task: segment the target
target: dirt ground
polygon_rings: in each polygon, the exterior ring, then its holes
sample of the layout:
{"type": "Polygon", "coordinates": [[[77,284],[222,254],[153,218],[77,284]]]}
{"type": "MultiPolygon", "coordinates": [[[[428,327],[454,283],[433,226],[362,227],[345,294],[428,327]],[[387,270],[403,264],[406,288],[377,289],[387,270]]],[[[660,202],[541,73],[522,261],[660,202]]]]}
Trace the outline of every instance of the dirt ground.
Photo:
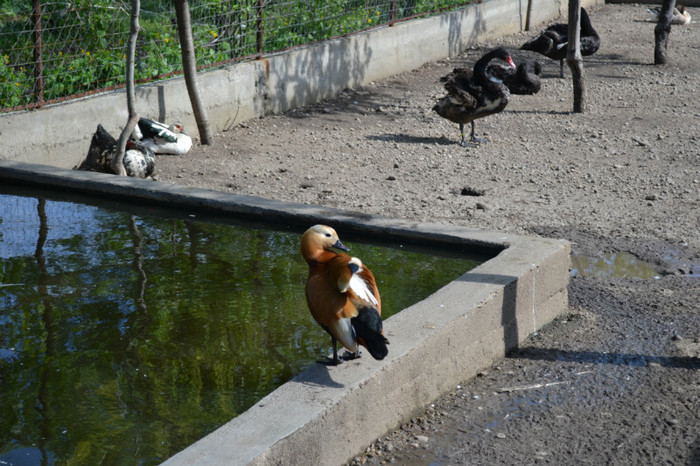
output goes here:
{"type": "MultiPolygon", "coordinates": [[[[530,54],[517,49],[532,33],[515,34],[475,48],[462,56],[425,65],[419,69],[342,93],[337,98],[284,114],[242,123],[217,136],[213,146],[197,146],[186,156],[157,158],[156,179],[212,189],[396,217],[571,240],[574,255],[611,266],[601,275],[572,272],[569,312],[528,340],[505,359],[414,414],[414,418],[373,442],[353,464],[609,464],[700,464],[700,102],[700,35],[698,23],[673,27],[668,50],[669,66],[653,66],[654,27],[642,5],[606,5],[589,11],[603,42],[598,53],[585,59],[586,112],[573,115],[572,81],[558,78],[558,64],[539,56],[544,65],[543,89],[535,96],[513,96],[505,112],[476,122],[477,136],[486,136],[491,142],[476,148],[460,147],[458,128],[430,110],[443,91],[438,79],[456,66],[470,65],[487,50],[501,44],[510,48],[516,62],[530,54]],[[633,260],[649,263],[656,271],[654,278],[639,278],[633,260]]],[[[692,18],[700,18],[700,8],[689,8],[692,18]]]]}

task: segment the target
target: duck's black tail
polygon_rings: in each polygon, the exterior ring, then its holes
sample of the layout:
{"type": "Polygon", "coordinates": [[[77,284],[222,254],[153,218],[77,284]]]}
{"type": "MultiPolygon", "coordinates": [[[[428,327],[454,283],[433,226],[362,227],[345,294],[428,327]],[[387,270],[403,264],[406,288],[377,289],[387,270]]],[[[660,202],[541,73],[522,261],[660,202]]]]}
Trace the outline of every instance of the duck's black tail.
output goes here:
{"type": "Polygon", "coordinates": [[[388,353],[387,345],[388,341],[382,334],[383,325],[381,317],[375,308],[367,306],[358,308],[358,315],[350,320],[356,333],[358,343],[367,348],[372,357],[378,360],[382,360],[388,353]]]}

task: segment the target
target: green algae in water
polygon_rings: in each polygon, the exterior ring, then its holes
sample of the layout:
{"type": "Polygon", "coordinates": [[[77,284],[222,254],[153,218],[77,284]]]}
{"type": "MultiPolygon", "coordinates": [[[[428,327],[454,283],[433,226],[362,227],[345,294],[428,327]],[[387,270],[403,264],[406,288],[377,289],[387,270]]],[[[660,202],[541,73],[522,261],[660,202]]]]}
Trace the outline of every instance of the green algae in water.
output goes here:
{"type": "MultiPolygon", "coordinates": [[[[226,422],[329,352],[330,338],[312,319],[305,304],[304,289],[307,267],[299,252],[300,234],[109,211],[81,204],[40,200],[0,194],[0,462],[28,464],[157,464],[226,422]]],[[[341,239],[374,271],[381,291],[385,318],[424,298],[475,266],[475,262],[349,242],[340,230],[341,239]]]]}

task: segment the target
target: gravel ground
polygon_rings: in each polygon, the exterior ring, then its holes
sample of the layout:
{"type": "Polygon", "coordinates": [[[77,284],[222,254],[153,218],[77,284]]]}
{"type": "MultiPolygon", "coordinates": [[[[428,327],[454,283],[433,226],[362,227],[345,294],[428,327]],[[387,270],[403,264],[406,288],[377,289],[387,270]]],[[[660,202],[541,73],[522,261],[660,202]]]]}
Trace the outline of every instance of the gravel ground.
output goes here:
{"type": "MultiPolygon", "coordinates": [[[[194,186],[389,216],[567,239],[579,264],[598,264],[572,271],[569,311],[500,362],[419,411],[406,424],[376,440],[351,463],[378,464],[700,464],[700,156],[698,126],[700,119],[700,36],[697,23],[672,28],[667,66],[653,66],[653,24],[648,22],[644,5],[607,5],[589,11],[603,42],[597,54],[584,60],[587,97],[585,113],[572,114],[572,81],[558,78],[558,64],[539,56],[545,67],[542,91],[534,96],[513,96],[505,112],[476,122],[477,135],[491,140],[478,148],[460,147],[457,127],[430,110],[443,91],[438,79],[456,66],[472,65],[485,51],[500,44],[509,47],[517,61],[531,54],[516,49],[533,33],[516,34],[475,48],[462,56],[430,64],[356,90],[346,90],[334,99],[280,115],[242,123],[219,135],[212,146],[197,146],[185,157],[158,157],[156,179],[194,186]],[[652,279],[639,271],[651,269],[652,279]]],[[[692,17],[700,18],[699,8],[688,8],[692,17]]]]}

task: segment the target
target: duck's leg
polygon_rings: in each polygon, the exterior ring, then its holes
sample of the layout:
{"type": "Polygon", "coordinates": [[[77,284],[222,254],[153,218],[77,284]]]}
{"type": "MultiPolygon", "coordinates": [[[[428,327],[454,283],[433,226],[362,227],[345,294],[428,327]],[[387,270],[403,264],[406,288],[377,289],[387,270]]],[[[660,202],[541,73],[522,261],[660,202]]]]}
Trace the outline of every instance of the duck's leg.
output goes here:
{"type": "Polygon", "coordinates": [[[333,357],[331,358],[326,357],[324,360],[320,360],[316,362],[326,365],[333,366],[338,365],[342,363],[342,359],[338,357],[337,345],[337,341],[332,335],[331,337],[332,344],[333,350],[333,357]]]}
{"type": "Polygon", "coordinates": [[[333,354],[332,365],[337,365],[341,364],[341,360],[338,356],[337,345],[337,341],[333,336],[332,338],[333,354]]]}
{"type": "Polygon", "coordinates": [[[463,123],[459,123],[460,133],[461,139],[461,143],[460,143],[463,147],[467,145],[466,139],[464,131],[464,125],[463,123]]]}

